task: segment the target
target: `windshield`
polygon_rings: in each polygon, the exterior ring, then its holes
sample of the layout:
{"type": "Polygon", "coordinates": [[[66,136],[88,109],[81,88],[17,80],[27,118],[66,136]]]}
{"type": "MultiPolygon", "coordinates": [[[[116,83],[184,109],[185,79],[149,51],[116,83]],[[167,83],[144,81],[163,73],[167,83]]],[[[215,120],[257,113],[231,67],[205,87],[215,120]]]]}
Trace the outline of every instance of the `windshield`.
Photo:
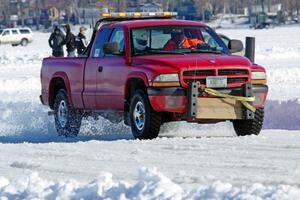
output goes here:
{"type": "Polygon", "coordinates": [[[0,36],[2,34],[3,30],[1,28],[0,31],[0,36]]]}
{"type": "Polygon", "coordinates": [[[213,30],[208,27],[195,27],[163,26],[158,27],[144,28],[133,29],[131,33],[132,35],[133,55],[142,55],[165,54],[178,54],[201,53],[205,53],[226,54],[230,51],[228,49],[225,45],[213,30]]]}

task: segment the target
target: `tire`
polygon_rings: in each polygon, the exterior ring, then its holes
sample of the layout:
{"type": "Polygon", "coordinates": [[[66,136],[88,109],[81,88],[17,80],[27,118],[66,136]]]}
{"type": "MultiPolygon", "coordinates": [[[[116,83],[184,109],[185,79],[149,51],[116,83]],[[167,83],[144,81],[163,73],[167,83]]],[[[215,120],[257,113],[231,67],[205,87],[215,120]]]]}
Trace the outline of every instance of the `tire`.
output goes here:
{"type": "Polygon", "coordinates": [[[133,135],[136,139],[142,139],[140,140],[149,139],[153,139],[157,137],[159,133],[161,124],[161,115],[153,110],[151,106],[147,96],[144,91],[140,90],[137,90],[131,99],[129,115],[130,115],[130,122],[131,128],[133,135]]]}
{"type": "Polygon", "coordinates": [[[264,109],[262,108],[256,110],[254,120],[234,120],[233,123],[234,128],[236,133],[238,136],[255,135],[259,135],[260,132],[262,128],[264,119],[264,109]]]}
{"type": "Polygon", "coordinates": [[[28,44],[28,40],[24,38],[23,38],[20,43],[22,47],[23,46],[27,46],[28,44]]]}
{"type": "Polygon", "coordinates": [[[72,109],[70,106],[67,96],[66,90],[62,89],[60,89],[57,94],[55,99],[54,106],[54,112],[55,124],[58,135],[61,135],[67,137],[72,137],[77,136],[80,130],[82,116],[80,112],[72,109]]]}

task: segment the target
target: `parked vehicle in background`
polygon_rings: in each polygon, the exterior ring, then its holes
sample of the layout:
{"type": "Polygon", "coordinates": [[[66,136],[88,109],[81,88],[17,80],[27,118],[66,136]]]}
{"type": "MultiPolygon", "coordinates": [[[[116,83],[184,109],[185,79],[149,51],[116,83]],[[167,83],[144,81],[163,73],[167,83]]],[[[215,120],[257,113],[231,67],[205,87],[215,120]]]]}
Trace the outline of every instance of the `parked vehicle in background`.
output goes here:
{"type": "Polygon", "coordinates": [[[28,28],[9,28],[5,29],[0,29],[0,44],[10,44],[13,46],[17,46],[19,45],[26,46],[33,41],[33,35],[32,31],[28,28]]]}

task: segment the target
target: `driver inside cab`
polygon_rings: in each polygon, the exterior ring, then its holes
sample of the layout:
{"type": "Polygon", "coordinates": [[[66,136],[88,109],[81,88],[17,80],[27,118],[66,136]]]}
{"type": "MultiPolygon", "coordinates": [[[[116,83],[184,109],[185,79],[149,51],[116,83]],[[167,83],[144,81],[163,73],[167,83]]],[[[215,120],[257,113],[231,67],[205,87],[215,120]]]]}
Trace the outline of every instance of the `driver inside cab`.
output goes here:
{"type": "Polygon", "coordinates": [[[136,54],[137,53],[141,53],[146,51],[150,48],[148,46],[149,34],[147,30],[143,30],[143,29],[141,30],[135,30],[133,33],[133,40],[136,54]]]}
{"type": "Polygon", "coordinates": [[[196,38],[190,38],[186,37],[183,30],[181,29],[173,29],[171,33],[171,39],[169,39],[167,43],[164,45],[163,50],[166,51],[171,51],[182,48],[197,48],[197,45],[200,44],[204,44],[204,42],[203,41],[196,38]]]}

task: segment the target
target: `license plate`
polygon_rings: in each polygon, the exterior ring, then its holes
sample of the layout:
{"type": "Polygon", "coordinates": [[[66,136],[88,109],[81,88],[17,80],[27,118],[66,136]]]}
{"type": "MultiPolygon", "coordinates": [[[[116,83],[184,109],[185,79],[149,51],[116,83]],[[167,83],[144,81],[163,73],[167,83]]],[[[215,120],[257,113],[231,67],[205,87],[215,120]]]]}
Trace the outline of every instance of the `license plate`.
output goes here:
{"type": "Polygon", "coordinates": [[[211,88],[223,88],[227,87],[227,77],[225,76],[210,76],[206,78],[206,87],[211,88]]]}

